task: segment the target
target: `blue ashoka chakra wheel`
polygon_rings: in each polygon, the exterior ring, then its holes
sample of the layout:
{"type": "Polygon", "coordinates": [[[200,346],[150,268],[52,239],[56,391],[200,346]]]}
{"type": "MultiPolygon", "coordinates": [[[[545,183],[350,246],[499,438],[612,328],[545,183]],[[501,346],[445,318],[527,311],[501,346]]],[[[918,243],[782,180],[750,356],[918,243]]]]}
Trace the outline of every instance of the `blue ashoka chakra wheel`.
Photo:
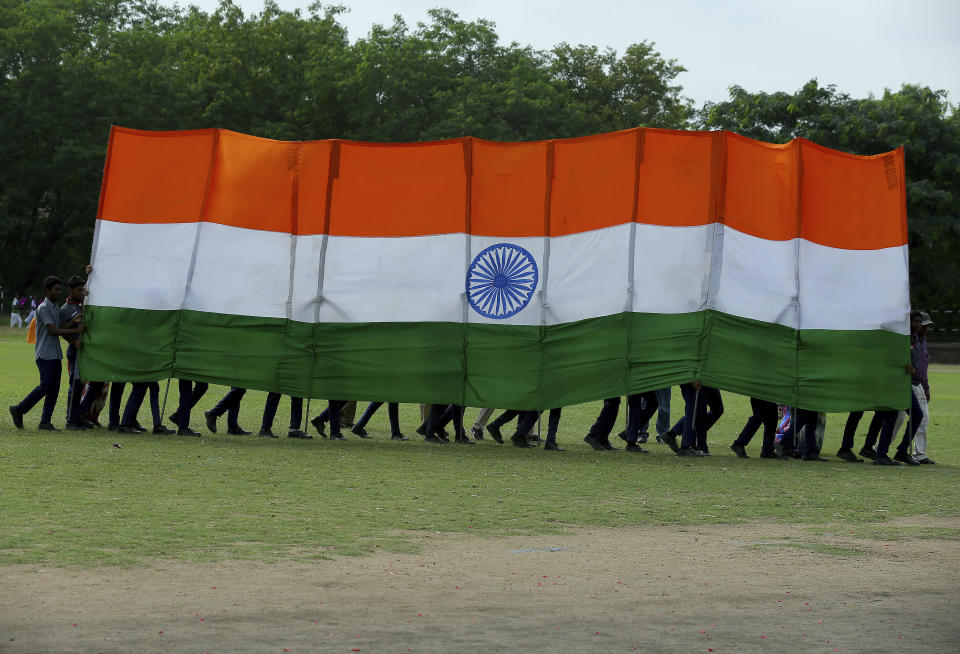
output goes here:
{"type": "Polygon", "coordinates": [[[467,272],[466,291],[471,307],[482,316],[493,319],[506,319],[518,313],[528,305],[538,284],[538,269],[534,258],[525,248],[509,243],[498,243],[483,250],[473,260],[467,272]]]}

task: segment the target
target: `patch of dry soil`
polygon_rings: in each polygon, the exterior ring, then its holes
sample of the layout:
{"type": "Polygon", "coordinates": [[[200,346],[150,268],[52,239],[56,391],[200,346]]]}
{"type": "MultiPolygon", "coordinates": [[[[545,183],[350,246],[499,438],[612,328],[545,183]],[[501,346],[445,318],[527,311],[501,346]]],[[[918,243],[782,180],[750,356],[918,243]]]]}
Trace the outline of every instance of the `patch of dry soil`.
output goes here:
{"type": "Polygon", "coordinates": [[[422,554],[383,553],[311,563],[268,564],[240,561],[211,564],[156,563],[152,568],[48,569],[41,573],[36,565],[0,567],[0,651],[17,653],[66,652],[520,652],[943,652],[960,651],[960,542],[953,540],[900,540],[889,542],[853,539],[846,527],[818,537],[808,527],[783,525],[577,529],[561,535],[482,538],[461,535],[415,536],[422,554]],[[858,550],[854,554],[816,552],[813,543],[858,550]]]}

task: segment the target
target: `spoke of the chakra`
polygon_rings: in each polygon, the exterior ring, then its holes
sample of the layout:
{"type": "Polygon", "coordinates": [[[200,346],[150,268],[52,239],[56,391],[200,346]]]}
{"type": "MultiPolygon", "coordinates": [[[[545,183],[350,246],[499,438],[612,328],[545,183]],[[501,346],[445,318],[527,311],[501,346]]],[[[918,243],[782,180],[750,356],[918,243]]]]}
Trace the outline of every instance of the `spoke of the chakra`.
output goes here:
{"type": "Polygon", "coordinates": [[[485,305],[489,297],[490,297],[496,292],[497,288],[491,285],[488,287],[483,289],[483,290],[476,294],[474,299],[476,304],[481,305],[485,305]]]}
{"type": "Polygon", "coordinates": [[[482,265],[490,274],[495,276],[498,271],[498,267],[496,257],[494,252],[490,252],[478,261],[479,265],[482,265]]]}
{"type": "Polygon", "coordinates": [[[515,252],[512,260],[504,271],[504,274],[509,277],[513,275],[524,267],[529,265],[529,262],[519,252],[515,252]]]}
{"type": "Polygon", "coordinates": [[[503,268],[503,264],[502,253],[499,249],[492,250],[494,265],[494,269],[496,274],[502,273],[503,268]]]}
{"type": "Polygon", "coordinates": [[[523,300],[523,294],[514,287],[509,286],[504,289],[508,297],[517,304],[520,304],[523,300]]]}
{"type": "Polygon", "coordinates": [[[521,253],[518,251],[510,251],[502,273],[508,277],[513,273],[516,268],[524,263],[521,253]]]}
{"type": "Polygon", "coordinates": [[[471,272],[471,277],[474,278],[484,280],[493,280],[493,275],[483,270],[480,270],[479,267],[477,269],[471,272]]]}

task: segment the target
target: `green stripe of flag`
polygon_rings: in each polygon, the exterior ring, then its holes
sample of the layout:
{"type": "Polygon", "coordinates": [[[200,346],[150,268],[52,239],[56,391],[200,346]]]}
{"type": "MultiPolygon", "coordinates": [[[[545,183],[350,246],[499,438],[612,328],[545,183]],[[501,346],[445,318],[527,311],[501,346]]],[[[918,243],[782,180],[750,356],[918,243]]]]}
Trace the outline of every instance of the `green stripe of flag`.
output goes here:
{"type": "Polygon", "coordinates": [[[886,331],[798,330],[710,311],[686,314],[621,314],[546,327],[447,323],[311,323],[190,311],[161,311],[90,306],[85,311],[88,331],[81,361],[81,376],[98,381],[151,381],[174,377],[317,398],[411,402],[452,402],[475,406],[519,409],[563,406],[696,380],[722,389],[810,409],[833,412],[906,407],[909,401],[909,378],[903,369],[908,360],[908,337],[886,331]]]}

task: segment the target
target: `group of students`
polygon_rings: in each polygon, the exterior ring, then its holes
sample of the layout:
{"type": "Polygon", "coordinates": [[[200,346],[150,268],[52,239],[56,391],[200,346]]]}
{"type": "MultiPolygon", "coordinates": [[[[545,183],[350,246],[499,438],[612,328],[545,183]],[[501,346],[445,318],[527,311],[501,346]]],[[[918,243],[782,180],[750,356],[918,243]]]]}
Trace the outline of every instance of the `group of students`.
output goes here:
{"type": "MultiPolygon", "coordinates": [[[[52,275],[43,282],[47,298],[36,309],[36,360],[41,382],[19,404],[8,407],[16,428],[23,429],[23,416],[43,399],[39,430],[59,431],[51,422],[60,389],[62,351],[60,338],[67,340],[68,389],[66,429],[83,430],[100,427],[100,408],[107,407],[108,429],[130,434],[147,431],[138,421],[138,413],[148,393],[154,434],[202,435],[191,427],[191,411],[208,390],[207,383],[179,379],[179,404],[169,418],[176,431],[163,426],[159,382],[135,382],[121,414],[124,383],[111,383],[79,380],[76,353],[82,348],[84,280],[76,275],[66,282],[67,300],[60,306],[64,283],[52,275]]],[[[627,452],[646,453],[647,426],[657,414],[657,442],[664,443],[678,456],[697,457],[710,456],[707,435],[725,411],[720,390],[692,381],[679,386],[684,403],[683,417],[670,426],[670,388],[627,395],[626,429],[619,433],[627,452]]],[[[912,381],[911,411],[876,411],[860,454],[881,466],[935,464],[925,453],[930,394],[926,334],[932,322],[926,312],[911,312],[911,364],[906,367],[912,381]],[[908,425],[893,457],[889,456],[889,447],[905,420],[908,425]]],[[[815,411],[782,407],[766,399],[750,398],[752,414],[729,448],[740,458],[749,458],[745,449],[762,426],[763,430],[760,458],[827,461],[820,453],[821,415],[815,411]]],[[[471,444],[484,438],[484,431],[497,443],[504,443],[502,431],[509,422],[517,420],[511,444],[524,448],[539,446],[530,438],[543,412],[532,410],[506,410],[491,421],[494,410],[484,408],[467,434],[462,405],[421,405],[421,423],[416,430],[428,443],[443,444],[451,442],[446,427],[452,425],[454,443],[471,444]]],[[[343,426],[362,438],[370,438],[365,427],[384,402],[371,402],[355,424],[343,414],[347,401],[330,400],[326,408],[309,422],[321,436],[344,441],[343,426]]],[[[583,440],[595,450],[616,450],[610,440],[620,410],[621,397],[605,398],[599,414],[583,440]]],[[[239,425],[240,403],[247,390],[234,386],[204,417],[209,432],[216,433],[218,419],[226,414],[228,435],[251,434],[239,425]]],[[[846,462],[862,462],[854,452],[854,435],[864,412],[850,413],[837,457],[846,462]]],[[[272,392],[267,395],[258,436],[277,439],[272,427],[282,395],[272,392]]],[[[292,397],[287,438],[313,438],[303,427],[303,398],[292,397]]],[[[544,450],[562,451],[556,438],[563,408],[549,409],[544,450]]],[[[392,440],[407,441],[399,423],[399,405],[392,402],[386,404],[392,440]]]]}

